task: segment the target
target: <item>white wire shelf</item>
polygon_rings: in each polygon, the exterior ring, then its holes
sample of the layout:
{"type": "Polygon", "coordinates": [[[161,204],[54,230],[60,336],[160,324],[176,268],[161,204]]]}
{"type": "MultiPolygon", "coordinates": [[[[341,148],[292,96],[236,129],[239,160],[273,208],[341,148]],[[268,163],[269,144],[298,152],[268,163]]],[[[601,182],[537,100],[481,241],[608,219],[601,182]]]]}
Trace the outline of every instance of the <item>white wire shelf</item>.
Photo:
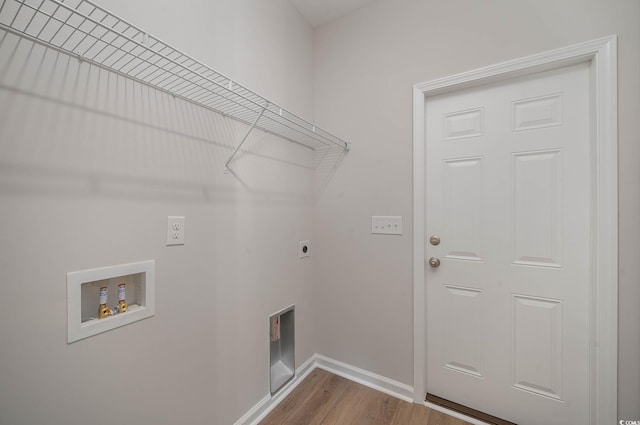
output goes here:
{"type": "Polygon", "coordinates": [[[252,126],[314,150],[320,147],[338,147],[349,151],[350,144],[277,105],[195,59],[102,8],[89,0],[0,0],[0,29],[68,54],[76,56],[80,59],[161,90],[252,126]]]}

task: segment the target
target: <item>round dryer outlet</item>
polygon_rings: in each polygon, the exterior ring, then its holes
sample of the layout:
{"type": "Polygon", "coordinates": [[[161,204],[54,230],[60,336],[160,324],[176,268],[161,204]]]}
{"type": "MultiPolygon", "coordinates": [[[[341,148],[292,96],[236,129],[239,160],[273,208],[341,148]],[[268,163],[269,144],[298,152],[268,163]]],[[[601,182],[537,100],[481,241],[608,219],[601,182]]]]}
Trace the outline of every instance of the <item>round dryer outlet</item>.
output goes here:
{"type": "Polygon", "coordinates": [[[299,244],[299,258],[309,257],[311,252],[311,246],[310,241],[300,241],[299,244]]]}

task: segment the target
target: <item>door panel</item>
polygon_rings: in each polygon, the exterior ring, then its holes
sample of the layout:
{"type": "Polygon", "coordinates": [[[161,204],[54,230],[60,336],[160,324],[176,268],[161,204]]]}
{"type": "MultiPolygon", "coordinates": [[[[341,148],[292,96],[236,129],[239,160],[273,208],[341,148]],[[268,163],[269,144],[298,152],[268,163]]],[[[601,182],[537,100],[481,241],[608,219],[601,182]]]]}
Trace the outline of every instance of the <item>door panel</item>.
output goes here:
{"type": "Polygon", "coordinates": [[[514,387],[556,399],[561,400],[562,376],[562,301],[518,295],[513,295],[513,347],[514,387]]]}
{"type": "Polygon", "coordinates": [[[426,236],[439,235],[442,243],[425,247],[427,256],[441,259],[440,267],[426,267],[427,392],[519,424],[588,423],[589,353],[589,297],[591,194],[589,67],[583,64],[426,99],[426,236]]]}
{"type": "Polygon", "coordinates": [[[482,373],[484,360],[481,348],[482,344],[478,327],[480,316],[482,312],[482,291],[477,289],[445,285],[448,292],[446,301],[447,307],[447,321],[450,325],[447,332],[444,336],[444,342],[443,346],[446,363],[445,367],[460,372],[469,374],[476,377],[482,377],[482,373]]]}
{"type": "Polygon", "coordinates": [[[562,95],[558,95],[545,96],[532,99],[525,99],[513,102],[513,110],[512,114],[513,120],[513,131],[533,130],[562,124],[561,116],[562,108],[562,95]]]}
{"type": "Polygon", "coordinates": [[[561,267],[562,239],[561,223],[562,219],[561,166],[561,150],[550,151],[517,153],[513,155],[512,176],[513,188],[514,256],[514,265],[532,265],[552,267],[561,267]]]}
{"type": "Polygon", "coordinates": [[[467,158],[445,161],[443,206],[447,214],[443,217],[446,237],[450,249],[445,258],[475,261],[481,261],[482,242],[483,203],[482,196],[483,174],[483,165],[482,158],[467,158]]]}

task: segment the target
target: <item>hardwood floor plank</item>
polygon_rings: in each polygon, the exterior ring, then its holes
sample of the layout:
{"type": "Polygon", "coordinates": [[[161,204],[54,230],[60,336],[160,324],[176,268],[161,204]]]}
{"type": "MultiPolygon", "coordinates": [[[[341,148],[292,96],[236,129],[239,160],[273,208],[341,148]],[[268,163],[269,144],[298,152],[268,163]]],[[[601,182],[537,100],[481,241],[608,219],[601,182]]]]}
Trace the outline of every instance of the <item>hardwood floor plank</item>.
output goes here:
{"type": "Polygon", "coordinates": [[[466,422],[434,410],[430,410],[428,425],[460,425],[467,424],[466,422]]]}
{"type": "Polygon", "coordinates": [[[259,425],[295,425],[299,424],[312,425],[320,425],[322,419],[332,408],[350,382],[320,369],[316,369],[275,409],[259,425]],[[304,385],[307,380],[311,384],[304,385]]]}
{"type": "Polygon", "coordinates": [[[362,385],[355,383],[351,383],[350,387],[344,392],[338,408],[333,409],[329,415],[323,421],[321,425],[338,425],[343,424],[366,425],[390,425],[397,412],[401,400],[395,398],[380,392],[372,390],[362,385]]]}
{"type": "Polygon", "coordinates": [[[355,420],[359,410],[360,406],[363,402],[366,394],[359,388],[358,384],[349,381],[340,399],[340,403],[325,416],[319,425],[358,424],[355,420]]]}
{"type": "Polygon", "coordinates": [[[323,385],[324,380],[329,379],[329,375],[318,369],[316,369],[309,374],[278,406],[260,423],[266,425],[278,425],[286,423],[287,419],[293,414],[308,403],[308,399],[313,397],[315,390],[323,385]]]}
{"type": "Polygon", "coordinates": [[[429,424],[429,417],[431,410],[423,406],[420,406],[404,402],[402,402],[399,407],[394,419],[391,425],[416,425],[429,424]]]}
{"type": "Polygon", "coordinates": [[[427,408],[422,405],[409,403],[317,368],[263,420],[259,425],[472,425],[464,421],[427,408]]]}
{"type": "Polygon", "coordinates": [[[373,409],[378,411],[377,416],[380,419],[374,424],[386,425],[390,425],[392,424],[397,413],[401,403],[405,403],[400,400],[394,397],[384,394],[383,393],[381,401],[376,408],[373,409]]]}
{"type": "Polygon", "coordinates": [[[295,425],[299,424],[312,425],[321,425],[323,420],[335,407],[339,402],[350,383],[346,380],[337,376],[323,371],[328,377],[325,384],[317,391],[312,400],[307,406],[295,415],[292,415],[287,425],[295,425]]]}

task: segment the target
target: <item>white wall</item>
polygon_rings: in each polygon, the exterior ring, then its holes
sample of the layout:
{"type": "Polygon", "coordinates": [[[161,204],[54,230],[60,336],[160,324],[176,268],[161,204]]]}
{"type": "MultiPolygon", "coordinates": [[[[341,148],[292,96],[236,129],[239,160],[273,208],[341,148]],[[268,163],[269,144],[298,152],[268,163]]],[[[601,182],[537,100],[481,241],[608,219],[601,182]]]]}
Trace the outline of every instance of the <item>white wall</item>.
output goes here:
{"type": "MultiPolygon", "coordinates": [[[[312,258],[302,261],[297,258],[298,240],[313,239],[313,157],[310,151],[256,131],[232,165],[236,175],[222,173],[224,162],[247,128],[243,125],[63,55],[0,34],[0,196],[1,237],[0,252],[0,382],[0,424],[48,425],[134,423],[153,424],[232,424],[268,393],[268,315],[295,302],[298,364],[313,355],[311,300],[312,258]],[[156,259],[156,316],[67,346],[66,272],[144,260],[156,259]],[[167,215],[186,215],[186,246],[165,247],[167,215]]],[[[100,4],[307,118],[311,112],[311,66],[312,30],[286,0],[245,0],[136,2],[104,0],[100,4]]]]}
{"type": "Polygon", "coordinates": [[[151,1],[103,0],[98,3],[108,10],[128,20],[168,43],[280,105],[308,120],[311,119],[312,93],[312,46],[313,30],[295,8],[286,0],[270,0],[266,2],[257,0],[227,0],[151,1]]]}
{"type": "Polygon", "coordinates": [[[314,120],[352,142],[354,146],[318,199],[316,214],[316,281],[313,301],[317,303],[318,348],[320,353],[409,384],[413,383],[412,305],[412,92],[413,84],[613,34],[619,35],[619,78],[620,276],[619,415],[621,419],[640,419],[640,309],[640,262],[637,257],[640,250],[640,147],[638,143],[640,106],[640,3],[636,0],[537,0],[523,1],[501,0],[380,0],[356,12],[316,30],[314,49],[314,120]],[[401,238],[370,235],[370,215],[403,215],[405,233],[401,238]]]}

